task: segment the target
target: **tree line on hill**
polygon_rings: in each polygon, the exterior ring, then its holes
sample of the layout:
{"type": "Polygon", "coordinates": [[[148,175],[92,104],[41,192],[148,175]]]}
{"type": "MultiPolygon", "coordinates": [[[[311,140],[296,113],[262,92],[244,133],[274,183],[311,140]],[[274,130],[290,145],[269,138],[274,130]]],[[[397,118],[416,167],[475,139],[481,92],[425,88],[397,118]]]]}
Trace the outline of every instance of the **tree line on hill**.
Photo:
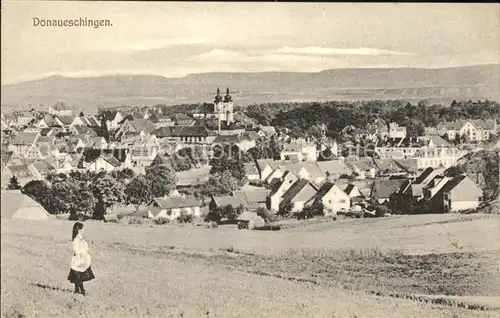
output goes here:
{"type": "Polygon", "coordinates": [[[339,102],[340,101],[254,104],[246,107],[244,111],[246,115],[256,120],[262,125],[270,125],[288,128],[291,136],[296,137],[304,137],[318,135],[320,125],[326,124],[326,135],[330,137],[337,137],[342,129],[350,125],[360,128],[365,128],[376,119],[382,119],[386,122],[393,122],[406,127],[409,136],[417,136],[423,134],[426,126],[435,126],[439,123],[465,119],[484,119],[500,118],[500,104],[489,100],[479,101],[454,101],[449,105],[434,104],[430,105],[425,101],[421,101],[416,104],[406,103],[400,100],[391,100],[387,101],[371,100],[373,101],[339,102]]]}

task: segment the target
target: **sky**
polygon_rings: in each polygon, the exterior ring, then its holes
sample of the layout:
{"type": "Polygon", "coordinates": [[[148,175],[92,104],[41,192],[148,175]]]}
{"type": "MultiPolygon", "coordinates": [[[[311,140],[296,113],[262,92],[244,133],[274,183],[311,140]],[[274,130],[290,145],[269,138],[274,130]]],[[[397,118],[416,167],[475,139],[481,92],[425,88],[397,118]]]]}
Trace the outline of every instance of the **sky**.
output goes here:
{"type": "Polygon", "coordinates": [[[14,1],[2,1],[1,42],[1,75],[2,85],[54,75],[75,76],[96,76],[114,74],[155,74],[170,77],[180,77],[190,73],[284,71],[314,72],[334,68],[413,67],[434,68],[499,63],[500,51],[500,5],[493,3],[472,4],[318,3],[254,3],[132,2],[14,1]],[[108,27],[48,27],[34,26],[34,19],[108,19],[112,25],[108,27]]]}

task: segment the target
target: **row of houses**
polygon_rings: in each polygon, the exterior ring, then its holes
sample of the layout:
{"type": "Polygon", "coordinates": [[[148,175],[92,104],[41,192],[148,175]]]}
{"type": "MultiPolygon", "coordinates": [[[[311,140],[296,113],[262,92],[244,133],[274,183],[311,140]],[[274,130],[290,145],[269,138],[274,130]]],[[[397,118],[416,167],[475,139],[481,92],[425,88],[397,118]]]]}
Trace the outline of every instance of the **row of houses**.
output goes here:
{"type": "Polygon", "coordinates": [[[498,135],[498,126],[497,119],[490,119],[488,120],[459,120],[452,122],[446,122],[440,123],[435,127],[426,127],[425,131],[427,135],[433,135],[446,136],[448,140],[454,140],[466,136],[469,141],[476,142],[487,141],[494,135],[498,135]]]}

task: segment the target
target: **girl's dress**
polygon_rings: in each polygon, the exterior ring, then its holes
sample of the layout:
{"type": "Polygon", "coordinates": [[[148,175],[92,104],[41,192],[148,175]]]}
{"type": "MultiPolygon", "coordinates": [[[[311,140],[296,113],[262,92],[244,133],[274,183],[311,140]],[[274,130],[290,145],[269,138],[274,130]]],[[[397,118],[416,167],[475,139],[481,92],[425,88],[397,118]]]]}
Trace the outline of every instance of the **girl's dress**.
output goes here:
{"type": "Polygon", "coordinates": [[[90,255],[88,252],[88,245],[81,235],[78,235],[73,241],[72,246],[74,251],[74,255],[71,261],[71,268],[68,276],[68,280],[72,283],[77,283],[82,282],[89,281],[95,278],[94,274],[91,268],[91,260],[90,255]]]}

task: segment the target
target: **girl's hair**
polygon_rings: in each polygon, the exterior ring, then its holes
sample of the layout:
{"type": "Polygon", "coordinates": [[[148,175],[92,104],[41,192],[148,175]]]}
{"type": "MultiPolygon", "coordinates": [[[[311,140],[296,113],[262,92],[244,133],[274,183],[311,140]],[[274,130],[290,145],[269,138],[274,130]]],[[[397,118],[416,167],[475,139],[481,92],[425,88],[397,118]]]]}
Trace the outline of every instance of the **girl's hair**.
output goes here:
{"type": "Polygon", "coordinates": [[[81,230],[83,228],[83,224],[80,222],[76,222],[73,227],[72,234],[72,239],[73,241],[78,234],[79,230],[81,230]]]}

